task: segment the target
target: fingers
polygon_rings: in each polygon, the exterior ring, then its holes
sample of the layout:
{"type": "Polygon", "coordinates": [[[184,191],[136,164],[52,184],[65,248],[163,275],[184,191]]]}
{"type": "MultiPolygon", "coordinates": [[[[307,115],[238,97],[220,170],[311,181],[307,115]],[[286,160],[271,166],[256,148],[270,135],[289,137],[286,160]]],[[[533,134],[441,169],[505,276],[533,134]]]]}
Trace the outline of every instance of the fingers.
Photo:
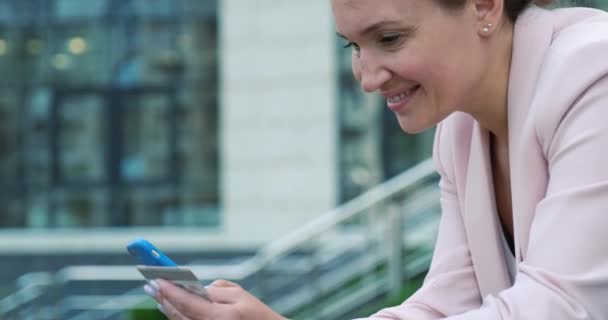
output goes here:
{"type": "Polygon", "coordinates": [[[162,301],[164,302],[159,303],[158,308],[161,312],[171,320],[190,320],[190,319],[181,314],[172,304],[165,300],[162,301]]]}
{"type": "Polygon", "coordinates": [[[206,287],[207,295],[210,301],[205,300],[199,296],[181,288],[168,281],[162,279],[158,279],[151,282],[144,287],[145,291],[156,299],[159,303],[159,308],[172,320],[205,319],[212,316],[223,315],[234,312],[234,305],[239,302],[246,301],[249,296],[247,292],[238,285],[232,282],[224,280],[220,280],[214,281],[211,285],[206,287]]]}
{"type": "Polygon", "coordinates": [[[144,291],[149,295],[155,299],[156,299],[158,295],[158,290],[159,288],[156,282],[150,282],[144,286],[144,291]]]}
{"type": "Polygon", "coordinates": [[[178,315],[185,316],[199,315],[203,316],[212,309],[212,303],[175,285],[168,281],[161,279],[155,280],[159,286],[159,292],[157,296],[157,299],[169,313],[171,308],[179,311],[175,319],[181,319],[178,315]]]}

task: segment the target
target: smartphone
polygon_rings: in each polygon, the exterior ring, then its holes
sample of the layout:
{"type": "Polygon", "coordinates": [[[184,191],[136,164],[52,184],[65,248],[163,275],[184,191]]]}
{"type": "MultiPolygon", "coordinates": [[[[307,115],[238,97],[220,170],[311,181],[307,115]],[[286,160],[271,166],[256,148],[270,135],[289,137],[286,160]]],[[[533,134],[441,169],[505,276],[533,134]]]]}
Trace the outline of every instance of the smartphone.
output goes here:
{"type": "Polygon", "coordinates": [[[142,238],[138,238],[130,242],[127,246],[127,250],[138,259],[141,264],[149,266],[159,266],[176,267],[177,264],[152,244],[146,240],[142,238]]]}
{"type": "Polygon", "coordinates": [[[152,280],[161,278],[170,281],[183,288],[208,300],[209,299],[205,288],[194,274],[191,269],[187,267],[179,266],[159,249],[145,239],[139,238],[134,240],[127,245],[128,252],[135,256],[142,265],[137,265],[136,267],[146,280],[152,280]]]}

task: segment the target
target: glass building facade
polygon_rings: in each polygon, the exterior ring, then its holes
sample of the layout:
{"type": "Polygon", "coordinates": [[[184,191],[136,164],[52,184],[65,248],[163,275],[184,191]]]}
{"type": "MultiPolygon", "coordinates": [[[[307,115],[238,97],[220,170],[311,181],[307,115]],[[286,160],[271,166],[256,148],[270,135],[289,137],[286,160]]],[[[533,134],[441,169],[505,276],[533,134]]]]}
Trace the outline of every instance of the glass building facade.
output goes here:
{"type": "MultiPolygon", "coordinates": [[[[0,228],[76,228],[156,226],[217,226],[220,220],[218,114],[218,2],[213,0],[0,0],[0,72],[6,76],[0,79],[0,197],[0,228]]],[[[350,72],[350,50],[342,48],[342,40],[336,38],[338,57],[338,141],[339,203],[348,200],[430,155],[432,132],[417,136],[407,136],[401,132],[393,116],[378,97],[363,94],[350,72]]]]}
{"type": "MultiPolygon", "coordinates": [[[[36,229],[157,226],[219,226],[221,219],[219,120],[219,89],[218,0],[0,0],[0,116],[0,217],[0,229],[31,228],[36,229]]],[[[350,66],[351,50],[343,48],[343,40],[336,38],[337,124],[337,143],[338,203],[348,200],[430,156],[433,130],[416,135],[404,134],[380,97],[363,93],[352,75],[350,66]]],[[[578,5],[608,8],[606,0],[583,0],[578,5]]]]}
{"type": "Polygon", "coordinates": [[[0,222],[0,228],[55,228],[208,225],[218,224],[218,101],[217,2],[209,0],[0,0],[0,116],[0,222]]]}

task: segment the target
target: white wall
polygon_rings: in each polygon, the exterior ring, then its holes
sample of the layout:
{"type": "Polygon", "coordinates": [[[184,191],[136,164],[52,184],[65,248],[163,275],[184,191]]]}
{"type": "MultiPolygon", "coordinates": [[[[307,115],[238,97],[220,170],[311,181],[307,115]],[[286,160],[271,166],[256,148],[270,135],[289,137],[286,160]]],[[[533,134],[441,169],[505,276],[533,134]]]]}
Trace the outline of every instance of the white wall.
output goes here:
{"type": "Polygon", "coordinates": [[[251,244],[261,244],[288,232],[335,206],[337,195],[336,159],[335,54],[333,24],[328,1],[277,0],[223,0],[221,7],[221,53],[221,151],[223,226],[226,236],[235,237],[251,244]]]}
{"type": "Polygon", "coordinates": [[[219,230],[210,229],[161,227],[87,230],[7,230],[0,232],[0,254],[58,254],[82,252],[125,252],[124,245],[137,236],[143,236],[167,251],[243,250],[255,248],[291,231],[335,206],[337,197],[337,144],[335,39],[329,1],[279,0],[220,0],[220,137],[221,202],[222,225],[219,230]]]}

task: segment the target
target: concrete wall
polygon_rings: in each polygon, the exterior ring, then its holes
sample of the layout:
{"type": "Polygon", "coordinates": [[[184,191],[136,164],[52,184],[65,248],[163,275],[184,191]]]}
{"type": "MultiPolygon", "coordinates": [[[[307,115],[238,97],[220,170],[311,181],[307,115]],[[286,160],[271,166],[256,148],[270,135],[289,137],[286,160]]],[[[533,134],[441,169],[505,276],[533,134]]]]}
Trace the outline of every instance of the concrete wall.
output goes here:
{"type": "Polygon", "coordinates": [[[334,30],[329,1],[276,0],[223,0],[221,7],[221,98],[221,149],[223,226],[227,236],[241,238],[245,241],[262,243],[288,232],[336,205],[337,186],[336,134],[337,126],[335,100],[336,83],[335,72],[334,30]]]}

